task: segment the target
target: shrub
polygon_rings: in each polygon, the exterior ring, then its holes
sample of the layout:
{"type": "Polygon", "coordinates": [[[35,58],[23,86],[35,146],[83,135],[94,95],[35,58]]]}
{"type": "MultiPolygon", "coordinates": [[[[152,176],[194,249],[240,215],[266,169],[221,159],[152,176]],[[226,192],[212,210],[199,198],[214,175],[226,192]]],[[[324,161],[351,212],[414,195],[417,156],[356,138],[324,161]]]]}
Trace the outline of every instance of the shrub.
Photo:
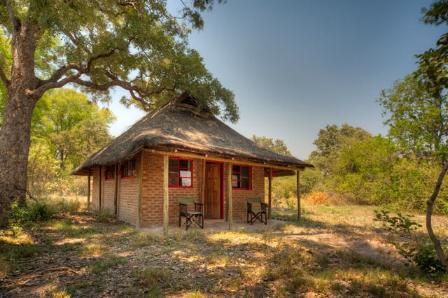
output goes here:
{"type": "Polygon", "coordinates": [[[53,218],[54,214],[55,214],[54,210],[51,206],[44,202],[38,202],[34,202],[25,207],[21,207],[16,203],[13,204],[10,213],[10,219],[14,222],[21,224],[28,222],[47,221],[53,218]]]}
{"type": "Polygon", "coordinates": [[[383,210],[379,211],[375,210],[375,220],[383,223],[387,230],[402,237],[405,237],[409,240],[405,242],[393,241],[392,242],[402,256],[406,258],[409,262],[413,263],[424,272],[430,274],[437,274],[445,271],[444,267],[438,258],[435,251],[434,246],[430,243],[426,237],[418,237],[415,233],[415,231],[422,226],[410,218],[412,217],[399,213],[395,216],[390,215],[388,211],[383,210]]]}
{"type": "Polygon", "coordinates": [[[51,206],[46,203],[42,202],[36,202],[29,205],[29,220],[32,221],[47,221],[54,217],[55,212],[53,208],[51,206]]]}
{"type": "Polygon", "coordinates": [[[101,223],[106,223],[110,222],[113,218],[112,214],[107,210],[100,210],[96,212],[95,215],[96,220],[101,223]]]}
{"type": "Polygon", "coordinates": [[[436,274],[440,273],[445,272],[445,268],[440,261],[437,256],[433,245],[429,243],[419,245],[413,257],[413,260],[418,267],[423,271],[427,273],[436,274]]]}

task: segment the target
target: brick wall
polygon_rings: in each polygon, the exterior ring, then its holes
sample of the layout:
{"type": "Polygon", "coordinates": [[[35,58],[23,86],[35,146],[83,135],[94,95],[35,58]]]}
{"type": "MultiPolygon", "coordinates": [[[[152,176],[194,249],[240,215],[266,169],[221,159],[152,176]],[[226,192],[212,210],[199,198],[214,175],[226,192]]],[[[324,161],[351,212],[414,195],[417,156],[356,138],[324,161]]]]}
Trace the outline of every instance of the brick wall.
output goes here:
{"type": "Polygon", "coordinates": [[[110,214],[114,214],[115,210],[114,200],[115,198],[115,179],[104,179],[105,175],[102,175],[103,179],[102,183],[103,187],[102,208],[103,210],[107,210],[110,214]]]}
{"type": "MultiPolygon", "coordinates": [[[[264,167],[252,167],[252,181],[251,179],[252,186],[250,190],[232,190],[233,216],[234,221],[246,221],[246,214],[247,210],[246,201],[247,198],[259,197],[264,200],[264,167]]],[[[224,192],[226,195],[227,188],[228,166],[229,165],[225,164],[224,173],[225,178],[224,181],[224,192]]],[[[227,200],[227,196],[225,196],[225,214],[227,214],[226,211],[228,202],[227,200]]]]}
{"type": "MultiPolygon", "coordinates": [[[[141,214],[142,226],[160,225],[163,224],[163,156],[144,152],[143,163],[141,214]]],[[[252,190],[233,190],[233,218],[237,221],[242,221],[246,219],[246,199],[250,197],[259,197],[264,198],[264,169],[261,167],[252,167],[252,190]]],[[[178,219],[178,198],[187,197],[192,197],[196,198],[200,201],[201,195],[202,165],[203,161],[198,159],[193,159],[193,187],[189,188],[169,188],[169,215],[170,223],[177,223],[178,219]]],[[[227,198],[226,194],[227,168],[225,163],[224,168],[224,214],[226,214],[226,202],[227,198]]]]}
{"type": "MultiPolygon", "coordinates": [[[[142,226],[146,226],[159,225],[163,224],[163,156],[144,152],[143,161],[142,193],[141,206],[141,219],[142,226]]],[[[178,217],[178,199],[185,197],[192,197],[200,200],[201,191],[202,161],[194,158],[193,163],[193,184],[191,188],[169,188],[169,217],[170,223],[177,223],[178,217]]]]}
{"type": "Polygon", "coordinates": [[[99,208],[99,202],[100,184],[99,180],[100,168],[98,167],[94,167],[92,171],[92,180],[91,199],[91,207],[89,207],[93,210],[98,210],[99,208]]]}
{"type": "MultiPolygon", "coordinates": [[[[163,156],[146,152],[142,152],[143,156],[142,162],[141,209],[141,226],[143,227],[163,224],[163,156]]],[[[139,202],[139,180],[138,175],[135,177],[119,178],[118,193],[118,218],[133,225],[137,225],[138,200],[139,202]]],[[[235,221],[244,221],[246,218],[246,199],[252,197],[259,197],[264,198],[265,188],[264,170],[263,167],[252,167],[252,190],[232,190],[233,204],[233,217],[235,221]]],[[[193,159],[193,186],[190,188],[169,188],[169,217],[170,223],[177,223],[178,219],[178,199],[184,197],[193,197],[200,201],[202,184],[202,166],[203,160],[197,159],[193,159]]],[[[102,175],[102,208],[109,209],[112,214],[114,210],[114,202],[115,180],[104,180],[104,172],[102,175]]],[[[98,199],[99,195],[99,169],[98,167],[93,170],[92,197],[92,210],[98,210],[99,203],[98,199]]],[[[224,193],[224,214],[227,214],[227,181],[228,169],[227,164],[224,164],[224,183],[223,187],[224,193]]],[[[140,154],[135,157],[137,162],[136,167],[140,170],[140,154]]]]}
{"type": "Polygon", "coordinates": [[[133,225],[137,225],[138,216],[139,186],[139,176],[138,172],[140,168],[140,154],[135,155],[137,174],[135,177],[127,177],[119,179],[118,208],[118,218],[133,225]]]}

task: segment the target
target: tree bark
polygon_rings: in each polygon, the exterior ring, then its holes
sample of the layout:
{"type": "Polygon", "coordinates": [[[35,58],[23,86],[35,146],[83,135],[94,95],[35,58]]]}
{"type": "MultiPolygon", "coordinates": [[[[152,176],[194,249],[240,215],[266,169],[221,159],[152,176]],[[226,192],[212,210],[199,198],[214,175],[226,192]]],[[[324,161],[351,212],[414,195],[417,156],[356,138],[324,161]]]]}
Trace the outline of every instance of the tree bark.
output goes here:
{"type": "Polygon", "coordinates": [[[440,172],[432,194],[427,202],[426,217],[426,226],[428,234],[433,244],[438,258],[448,272],[448,260],[444,251],[442,245],[440,241],[434,233],[432,226],[432,218],[433,208],[436,200],[439,194],[441,186],[442,186],[443,180],[448,170],[448,161],[443,166],[441,172],[440,172]]]}
{"type": "Polygon", "coordinates": [[[35,103],[26,96],[22,94],[17,93],[9,96],[5,111],[3,124],[0,130],[0,223],[0,227],[5,227],[8,223],[8,215],[12,201],[17,200],[21,206],[25,205],[27,181],[27,171],[28,157],[30,142],[30,133],[32,113],[35,103]]]}
{"type": "Polygon", "coordinates": [[[12,201],[18,200],[19,204],[24,205],[26,197],[27,177],[27,169],[30,140],[30,136],[32,113],[38,98],[32,96],[30,92],[36,88],[39,82],[34,73],[34,55],[36,47],[36,43],[37,27],[30,24],[22,24],[18,21],[14,28],[12,47],[12,55],[13,61],[11,71],[11,80],[6,84],[7,94],[7,101],[3,119],[3,123],[0,129],[0,227],[4,227],[8,225],[8,215],[12,201]]]}

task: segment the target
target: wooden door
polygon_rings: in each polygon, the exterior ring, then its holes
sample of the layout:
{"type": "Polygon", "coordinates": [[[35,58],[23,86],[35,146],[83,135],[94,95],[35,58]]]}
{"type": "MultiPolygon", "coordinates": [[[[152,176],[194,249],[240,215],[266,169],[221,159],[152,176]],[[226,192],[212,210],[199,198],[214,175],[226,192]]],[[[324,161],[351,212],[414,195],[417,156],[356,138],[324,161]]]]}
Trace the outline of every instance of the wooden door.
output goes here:
{"type": "Polygon", "coordinates": [[[204,200],[205,218],[216,219],[221,218],[221,165],[214,163],[207,163],[206,166],[205,196],[204,200]]]}

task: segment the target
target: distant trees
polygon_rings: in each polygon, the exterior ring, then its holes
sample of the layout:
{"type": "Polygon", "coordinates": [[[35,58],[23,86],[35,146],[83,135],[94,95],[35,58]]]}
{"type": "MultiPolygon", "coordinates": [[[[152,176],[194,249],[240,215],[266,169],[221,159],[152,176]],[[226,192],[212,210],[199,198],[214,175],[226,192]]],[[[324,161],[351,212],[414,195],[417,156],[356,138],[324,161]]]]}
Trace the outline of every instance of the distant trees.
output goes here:
{"type": "Polygon", "coordinates": [[[291,154],[284,141],[280,139],[275,139],[263,136],[259,136],[253,135],[252,137],[252,141],[254,141],[257,145],[261,147],[283,155],[290,156],[291,154]]]}
{"type": "MultiPolygon", "coordinates": [[[[101,108],[96,104],[89,101],[85,94],[69,89],[59,89],[47,92],[39,102],[34,109],[31,126],[31,142],[27,173],[28,179],[27,188],[30,194],[36,197],[46,196],[54,192],[73,192],[78,191],[76,178],[68,176],[73,168],[81,163],[84,159],[104,146],[112,139],[108,132],[108,126],[113,121],[114,117],[108,109],[101,108]]],[[[0,114],[2,110],[4,99],[0,94],[0,114]]]]}

